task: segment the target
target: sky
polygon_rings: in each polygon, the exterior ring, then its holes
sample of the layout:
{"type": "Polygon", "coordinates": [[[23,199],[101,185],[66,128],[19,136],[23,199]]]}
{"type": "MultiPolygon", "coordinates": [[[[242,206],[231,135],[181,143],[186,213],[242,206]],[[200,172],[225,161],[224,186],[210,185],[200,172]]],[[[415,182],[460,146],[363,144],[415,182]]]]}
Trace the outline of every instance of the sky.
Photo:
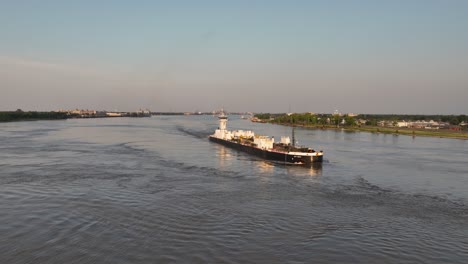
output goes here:
{"type": "Polygon", "coordinates": [[[156,111],[210,111],[222,108],[232,112],[305,112],[328,113],[338,110],[343,113],[408,114],[468,114],[468,0],[401,0],[383,1],[295,0],[181,1],[55,0],[0,0],[0,110],[50,110],[84,108],[100,110],[134,111],[144,107],[156,111]]]}

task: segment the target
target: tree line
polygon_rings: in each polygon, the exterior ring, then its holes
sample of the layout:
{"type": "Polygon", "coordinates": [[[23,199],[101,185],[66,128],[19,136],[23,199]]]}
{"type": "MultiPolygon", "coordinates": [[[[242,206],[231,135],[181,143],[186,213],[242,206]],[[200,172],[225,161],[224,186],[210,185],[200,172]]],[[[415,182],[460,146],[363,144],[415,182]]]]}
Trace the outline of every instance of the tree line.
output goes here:
{"type": "Polygon", "coordinates": [[[439,122],[446,122],[452,125],[458,125],[463,122],[468,123],[468,115],[402,115],[390,114],[384,115],[380,114],[362,114],[357,117],[362,119],[367,120],[372,124],[377,124],[377,122],[382,120],[385,121],[399,121],[403,120],[408,121],[428,121],[433,120],[439,122]]]}
{"type": "Polygon", "coordinates": [[[468,115],[401,115],[363,114],[352,116],[347,115],[327,114],[299,113],[289,114],[278,114],[262,113],[254,115],[259,119],[275,123],[301,125],[313,125],[318,126],[323,125],[346,126],[368,125],[372,126],[376,126],[379,121],[388,121],[395,122],[404,120],[407,121],[428,121],[432,120],[440,122],[446,122],[452,125],[458,125],[463,122],[468,123],[468,115]]]}
{"type": "Polygon", "coordinates": [[[19,109],[16,111],[1,111],[0,114],[0,122],[22,121],[33,120],[53,120],[66,119],[68,118],[67,113],[59,112],[46,112],[28,111],[26,112],[19,109]]]}

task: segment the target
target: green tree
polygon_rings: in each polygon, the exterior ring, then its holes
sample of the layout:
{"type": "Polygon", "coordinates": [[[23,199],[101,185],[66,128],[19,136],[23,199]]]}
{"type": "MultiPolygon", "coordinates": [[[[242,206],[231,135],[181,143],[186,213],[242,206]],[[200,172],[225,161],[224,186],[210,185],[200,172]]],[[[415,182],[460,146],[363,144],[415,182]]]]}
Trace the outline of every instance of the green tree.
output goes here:
{"type": "Polygon", "coordinates": [[[355,118],[347,115],[344,116],[345,124],[347,126],[354,126],[356,125],[356,121],[355,118]]]}

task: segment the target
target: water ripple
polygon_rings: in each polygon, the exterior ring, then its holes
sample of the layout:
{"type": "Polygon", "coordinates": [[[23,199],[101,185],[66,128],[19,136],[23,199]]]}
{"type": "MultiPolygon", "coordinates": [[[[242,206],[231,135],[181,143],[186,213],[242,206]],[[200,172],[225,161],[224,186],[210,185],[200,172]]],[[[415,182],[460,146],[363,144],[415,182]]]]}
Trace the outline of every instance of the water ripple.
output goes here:
{"type": "MultiPolygon", "coordinates": [[[[352,134],[333,137],[334,132],[298,130],[298,136],[308,134],[315,141],[323,140],[328,160],[319,168],[309,169],[271,164],[206,141],[211,120],[200,119],[192,120],[186,117],[98,120],[71,120],[64,123],[41,122],[17,124],[0,133],[0,258],[1,263],[235,263],[419,263],[464,263],[468,257],[468,208],[465,197],[453,185],[450,193],[445,182],[427,183],[437,180],[431,173],[447,171],[444,180],[464,188],[466,169],[458,159],[463,150],[452,149],[453,162],[437,164],[437,170],[427,170],[427,166],[411,166],[403,156],[403,150],[414,156],[428,149],[440,149],[439,143],[425,142],[431,146],[409,149],[397,143],[394,149],[383,137],[369,138],[361,143],[375,147],[358,151],[356,145],[364,134],[352,134]],[[369,164],[369,157],[375,157],[376,163],[369,164]],[[82,136],[84,127],[91,136],[82,136]]],[[[273,134],[280,128],[269,125],[251,124],[262,133],[273,134]]],[[[414,161],[424,163],[434,161],[432,155],[414,161]]]]}

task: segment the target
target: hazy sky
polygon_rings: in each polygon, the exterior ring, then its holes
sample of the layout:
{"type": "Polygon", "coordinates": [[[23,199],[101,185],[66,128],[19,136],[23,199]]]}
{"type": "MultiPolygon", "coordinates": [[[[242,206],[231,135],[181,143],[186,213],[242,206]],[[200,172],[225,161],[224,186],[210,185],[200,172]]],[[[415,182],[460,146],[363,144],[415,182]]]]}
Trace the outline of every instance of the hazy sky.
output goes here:
{"type": "Polygon", "coordinates": [[[0,110],[47,110],[85,108],[128,111],[146,107],[154,111],[209,111],[223,107],[229,111],[278,112],[294,111],[333,112],[336,108],[342,112],[375,113],[468,114],[468,1],[459,0],[323,1],[271,1],[221,1],[173,1],[59,0],[55,1],[39,0],[0,0],[0,110]]]}

